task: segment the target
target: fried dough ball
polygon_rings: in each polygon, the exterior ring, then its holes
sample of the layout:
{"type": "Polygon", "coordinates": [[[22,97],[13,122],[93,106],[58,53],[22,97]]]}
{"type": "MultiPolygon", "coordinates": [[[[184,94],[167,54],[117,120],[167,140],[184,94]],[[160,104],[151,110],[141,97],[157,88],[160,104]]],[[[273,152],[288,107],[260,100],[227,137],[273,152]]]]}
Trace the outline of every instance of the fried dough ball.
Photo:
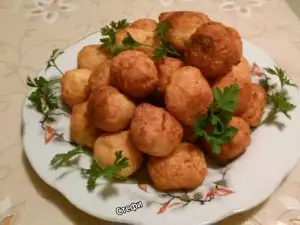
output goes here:
{"type": "Polygon", "coordinates": [[[163,58],[157,61],[156,64],[158,72],[158,76],[159,80],[157,90],[159,93],[163,94],[165,93],[165,89],[166,87],[169,83],[170,78],[175,71],[184,66],[184,62],[178,59],[169,57],[163,57],[163,58]]]}
{"type": "Polygon", "coordinates": [[[132,144],[130,140],[128,131],[122,131],[117,133],[101,135],[96,141],[94,147],[94,157],[99,160],[100,167],[113,166],[116,158],[115,153],[121,151],[123,156],[127,158],[129,166],[120,170],[117,174],[118,176],[127,177],[131,175],[139,169],[143,161],[143,157],[142,153],[137,150],[132,144]]]}
{"type": "MultiPolygon", "coordinates": [[[[142,29],[127,27],[129,28],[122,29],[117,32],[116,37],[116,43],[118,44],[122,44],[123,40],[127,37],[128,33],[131,35],[134,40],[140,43],[149,45],[154,46],[155,46],[159,45],[159,41],[154,38],[155,33],[151,31],[142,30],[142,29]]],[[[146,54],[150,57],[152,57],[154,49],[151,47],[143,46],[142,46],[135,48],[136,51],[140,51],[145,53],[146,54]]]]}
{"type": "Polygon", "coordinates": [[[89,79],[89,84],[92,91],[97,88],[100,87],[108,85],[110,85],[110,72],[111,60],[105,60],[100,64],[93,70],[89,79]]]}
{"type": "Polygon", "coordinates": [[[144,53],[138,51],[132,50],[122,52],[118,55],[112,60],[111,71],[111,80],[113,85],[126,94],[133,97],[137,98],[141,98],[146,97],[152,93],[155,89],[158,82],[157,70],[153,61],[144,53]]]}
{"type": "Polygon", "coordinates": [[[139,19],[131,23],[132,24],[128,27],[140,29],[146,31],[154,32],[156,29],[157,24],[155,20],[151,19],[144,18],[140,19],[139,19]]]}
{"type": "Polygon", "coordinates": [[[185,59],[187,63],[200,69],[204,76],[208,78],[220,76],[226,74],[231,70],[232,66],[238,64],[242,56],[242,43],[241,38],[238,32],[234,29],[226,26],[221,23],[215,22],[210,22],[201,26],[191,37],[187,45],[185,55],[185,59]]]}
{"type": "Polygon", "coordinates": [[[95,125],[97,127],[107,132],[116,132],[122,130],[128,126],[130,122],[133,117],[135,108],[135,104],[113,87],[109,86],[104,86],[94,90],[91,94],[88,103],[88,111],[91,119],[95,125]]]}
{"type": "Polygon", "coordinates": [[[252,84],[250,72],[248,61],[244,58],[243,57],[241,61],[238,65],[234,66],[233,65],[232,71],[227,74],[226,75],[216,79],[213,84],[211,88],[219,88],[223,90],[226,87],[233,84],[237,84],[239,88],[239,93],[238,106],[235,110],[234,113],[235,115],[239,115],[246,110],[247,106],[249,103],[251,99],[251,92],[252,84]]]}
{"type": "Polygon", "coordinates": [[[203,153],[193,145],[189,143],[181,143],[174,152],[170,155],[166,157],[160,157],[150,156],[149,160],[147,165],[149,174],[154,184],[155,188],[162,191],[168,191],[184,189],[194,189],[200,185],[204,180],[207,174],[207,167],[203,153]]]}
{"type": "Polygon", "coordinates": [[[220,162],[225,163],[236,158],[245,152],[246,148],[250,145],[251,139],[251,131],[249,126],[247,122],[243,119],[239,117],[233,117],[231,121],[229,122],[228,126],[232,126],[237,128],[238,130],[237,134],[235,136],[229,143],[221,145],[221,149],[220,154],[217,154],[213,152],[209,144],[205,141],[202,142],[203,144],[204,149],[213,157],[219,160],[220,162]]]}
{"type": "Polygon", "coordinates": [[[90,93],[90,87],[88,81],[90,77],[91,73],[91,71],[87,69],[75,69],[65,72],[60,81],[62,93],[62,97],[65,103],[71,107],[80,103],[81,103],[85,102],[88,98],[90,93]]]}
{"type": "Polygon", "coordinates": [[[172,153],[180,143],[182,139],[183,134],[183,130],[181,124],[170,114],[164,109],[145,103],[138,106],[137,107],[132,121],[130,127],[130,136],[133,144],[141,151],[150,155],[157,156],[166,156],[172,153]]]}
{"type": "Polygon", "coordinates": [[[261,121],[267,101],[267,96],[266,92],[260,85],[252,83],[252,92],[251,99],[246,109],[240,116],[242,118],[252,127],[255,127],[259,125],[261,121]]]}
{"type": "Polygon", "coordinates": [[[179,69],[171,76],[170,83],[166,88],[165,99],[166,107],[169,112],[185,125],[190,126],[194,126],[194,120],[199,116],[205,115],[208,111],[210,105],[212,104],[213,100],[212,90],[206,80],[201,73],[199,69],[190,66],[186,66],[179,69]]]}
{"type": "Polygon", "coordinates": [[[177,50],[182,52],[186,49],[186,44],[192,35],[193,34],[194,34],[196,30],[204,24],[210,21],[210,20],[207,15],[200,12],[184,11],[175,11],[173,12],[169,12],[160,14],[159,19],[159,21],[165,23],[169,23],[171,26],[167,33],[167,38],[173,45],[177,50]]]}
{"type": "Polygon", "coordinates": [[[92,70],[103,61],[109,57],[109,53],[107,49],[103,49],[99,46],[101,45],[88,45],[84,47],[83,47],[79,53],[77,58],[78,68],[83,68],[87,69],[92,70]]]}
{"type": "Polygon", "coordinates": [[[87,102],[86,102],[75,105],[72,109],[71,120],[71,140],[76,143],[92,149],[96,140],[99,136],[101,131],[95,127],[93,123],[89,119],[87,111],[87,102]]]}

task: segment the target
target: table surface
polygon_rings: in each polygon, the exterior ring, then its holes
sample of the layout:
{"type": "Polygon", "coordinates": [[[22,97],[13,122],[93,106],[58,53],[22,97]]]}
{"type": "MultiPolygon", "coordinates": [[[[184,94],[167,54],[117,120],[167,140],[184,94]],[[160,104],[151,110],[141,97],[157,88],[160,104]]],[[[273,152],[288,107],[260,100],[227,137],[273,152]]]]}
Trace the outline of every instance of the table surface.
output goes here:
{"type": "MultiPolygon", "coordinates": [[[[140,17],[156,18],[160,12],[174,10],[201,10],[208,14],[212,19],[221,21],[236,28],[244,38],[256,44],[267,51],[292,77],[296,83],[300,84],[300,22],[284,0],[137,0],[0,0],[0,7],[0,225],[35,225],[39,224],[48,225],[92,224],[107,225],[112,223],[96,219],[80,211],[73,206],[58,193],[49,187],[38,177],[29,164],[22,149],[21,132],[21,107],[28,90],[25,84],[26,76],[31,75],[36,75],[47,60],[53,47],[64,48],[71,45],[86,36],[97,31],[105,24],[113,20],[124,18],[131,20],[140,17]]],[[[227,219],[217,224],[224,225],[246,224],[251,225],[300,225],[300,163],[294,170],[285,180],[282,185],[267,202],[254,209],[227,219]]]]}

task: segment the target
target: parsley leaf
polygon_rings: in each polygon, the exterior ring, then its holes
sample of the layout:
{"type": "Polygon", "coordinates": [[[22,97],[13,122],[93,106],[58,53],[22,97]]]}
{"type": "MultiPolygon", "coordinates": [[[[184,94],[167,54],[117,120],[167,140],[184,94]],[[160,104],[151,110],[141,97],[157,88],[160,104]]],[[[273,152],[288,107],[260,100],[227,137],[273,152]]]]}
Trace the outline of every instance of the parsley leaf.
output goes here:
{"type": "Polygon", "coordinates": [[[123,51],[130,50],[136,48],[140,46],[142,46],[142,44],[134,40],[130,33],[127,33],[127,35],[124,39],[121,46],[116,44],[111,48],[111,54],[114,56],[118,54],[123,51]]]}
{"type": "Polygon", "coordinates": [[[159,40],[160,42],[160,46],[159,46],[154,49],[154,53],[153,58],[155,60],[162,58],[160,57],[168,56],[182,59],[184,57],[179,53],[178,53],[174,47],[172,45],[166,38],[166,35],[168,31],[171,27],[171,25],[167,23],[158,23],[156,29],[155,34],[155,38],[159,40]]]}
{"type": "Polygon", "coordinates": [[[54,93],[54,85],[58,83],[61,79],[56,79],[48,80],[43,77],[39,77],[32,79],[29,77],[27,77],[26,84],[30,87],[35,88],[35,90],[30,94],[28,98],[37,111],[43,114],[45,122],[47,118],[47,120],[53,120],[52,116],[55,115],[56,110],[60,109],[59,99],[54,93]]]}
{"type": "Polygon", "coordinates": [[[92,159],[92,162],[89,169],[82,169],[82,174],[86,176],[88,180],[87,183],[87,187],[89,191],[95,190],[97,178],[98,179],[102,177],[108,180],[108,181],[112,181],[115,178],[120,178],[116,175],[121,169],[129,167],[129,163],[127,158],[123,156],[123,152],[119,151],[114,154],[116,158],[113,166],[106,166],[102,168],[99,165],[99,164],[95,158],[92,159]]]}
{"type": "Polygon", "coordinates": [[[54,67],[59,71],[61,75],[65,74],[60,70],[55,61],[57,58],[59,56],[64,53],[62,50],[56,48],[54,49],[53,50],[51,56],[50,54],[50,58],[47,62],[45,70],[47,71],[49,68],[54,67]]]}
{"type": "Polygon", "coordinates": [[[78,147],[78,146],[66,153],[58,154],[57,153],[51,161],[50,164],[52,168],[57,169],[61,167],[64,167],[70,165],[71,159],[78,155],[83,154],[85,154],[87,151],[82,148],[83,147],[78,147]]]}
{"type": "Polygon", "coordinates": [[[107,25],[102,28],[101,27],[101,32],[102,38],[100,39],[101,45],[102,48],[106,48],[110,49],[114,47],[116,44],[116,33],[121,29],[123,29],[129,26],[130,25],[128,21],[125,19],[115,22],[113,21],[108,25],[107,25]]]}
{"type": "Polygon", "coordinates": [[[219,109],[230,112],[233,112],[236,107],[237,107],[239,94],[239,89],[237,84],[233,84],[233,85],[225,87],[223,91],[223,93],[220,89],[216,88],[213,89],[213,93],[214,99],[219,109]]]}
{"type": "Polygon", "coordinates": [[[291,103],[285,86],[290,86],[297,87],[297,84],[292,83],[290,79],[281,68],[275,67],[273,68],[265,68],[264,79],[261,79],[259,83],[265,90],[267,94],[267,102],[270,107],[270,111],[260,124],[260,125],[265,124],[269,124],[267,125],[273,124],[277,126],[278,128],[282,129],[285,125],[278,121],[278,114],[282,113],[289,119],[291,119],[290,112],[294,110],[297,107],[291,103]],[[278,77],[280,83],[280,87],[276,89],[276,84],[270,84],[270,79],[266,73],[270,75],[278,77]]]}
{"type": "Polygon", "coordinates": [[[154,46],[138,42],[127,32],[127,35],[122,42],[122,44],[116,44],[116,34],[118,30],[126,28],[130,24],[125,20],[122,22],[112,22],[101,29],[102,38],[100,39],[101,47],[110,49],[111,56],[117,56],[120,52],[134,49],[138,47],[143,46],[153,48],[153,60],[157,60],[165,56],[169,56],[179,58],[183,58],[183,56],[179,53],[176,50],[171,44],[171,43],[166,40],[166,34],[171,25],[161,23],[157,24],[157,27],[155,33],[155,38],[160,41],[160,46],[154,46]]]}
{"type": "Polygon", "coordinates": [[[122,178],[117,175],[118,172],[123,169],[129,166],[128,158],[124,157],[122,151],[117,151],[115,154],[115,159],[114,164],[110,166],[106,166],[102,168],[99,165],[97,159],[90,155],[87,150],[79,146],[78,146],[66,153],[60,154],[55,155],[53,159],[51,160],[50,164],[53,169],[56,169],[72,165],[75,157],[79,155],[83,154],[87,155],[91,157],[91,163],[89,169],[85,169],[81,168],[81,172],[87,179],[87,187],[90,192],[95,189],[97,180],[102,177],[108,180],[108,181],[112,181],[114,178],[118,179],[122,178]]]}
{"type": "Polygon", "coordinates": [[[235,84],[225,87],[223,91],[218,88],[214,88],[213,91],[214,103],[210,106],[209,113],[206,115],[196,119],[194,125],[195,131],[197,136],[203,137],[206,141],[211,147],[214,153],[219,154],[221,150],[221,146],[229,142],[236,134],[238,130],[236,127],[228,126],[228,123],[231,121],[233,112],[238,105],[239,89],[237,84],[235,84]]]}

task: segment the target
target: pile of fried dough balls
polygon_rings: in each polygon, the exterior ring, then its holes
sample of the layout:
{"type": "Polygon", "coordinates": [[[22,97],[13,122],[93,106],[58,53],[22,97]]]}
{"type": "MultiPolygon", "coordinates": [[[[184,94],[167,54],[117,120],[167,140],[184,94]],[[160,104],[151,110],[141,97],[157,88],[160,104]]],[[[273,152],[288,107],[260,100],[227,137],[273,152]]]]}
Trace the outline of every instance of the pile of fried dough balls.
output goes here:
{"type": "MultiPolygon", "coordinates": [[[[66,72],[61,79],[62,95],[64,102],[72,108],[71,127],[71,140],[90,148],[102,167],[114,164],[116,151],[122,151],[124,156],[129,159],[129,167],[121,170],[118,175],[127,177],[135,173],[146,161],[149,174],[156,189],[164,191],[196,188],[203,182],[207,174],[207,166],[203,151],[219,161],[225,163],[229,162],[242,154],[250,143],[251,135],[250,127],[254,127],[258,125],[264,112],[266,101],[266,93],[259,85],[252,83],[250,75],[250,67],[243,54],[241,37],[236,30],[221,23],[210,20],[208,16],[200,12],[182,11],[160,13],[159,22],[166,22],[172,24],[167,33],[167,38],[178,51],[184,55],[183,61],[176,58],[164,57],[156,61],[152,60],[153,48],[141,46],[133,50],[124,51],[112,58],[107,49],[101,49],[100,45],[89,45],[82,48],[78,55],[78,68],[66,72]],[[220,154],[213,153],[210,146],[204,141],[199,141],[199,145],[195,145],[196,138],[193,129],[194,120],[198,117],[207,114],[209,107],[213,102],[212,88],[222,88],[235,83],[240,87],[239,104],[229,125],[239,129],[236,135],[229,143],[222,145],[220,154]],[[154,97],[164,103],[163,107],[148,101],[154,97]]],[[[136,41],[155,46],[160,43],[154,38],[157,21],[150,19],[140,19],[133,22],[128,28],[118,31],[116,41],[121,44],[128,31],[136,41]]]]}

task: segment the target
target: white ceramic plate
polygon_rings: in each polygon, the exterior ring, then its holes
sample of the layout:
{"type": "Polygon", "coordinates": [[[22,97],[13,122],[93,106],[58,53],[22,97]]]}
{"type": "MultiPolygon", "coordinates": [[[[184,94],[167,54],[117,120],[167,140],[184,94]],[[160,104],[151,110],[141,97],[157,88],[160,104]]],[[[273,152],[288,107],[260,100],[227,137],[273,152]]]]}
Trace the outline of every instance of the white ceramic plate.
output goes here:
{"type": "MultiPolygon", "coordinates": [[[[71,151],[71,145],[64,143],[58,143],[53,141],[45,146],[44,139],[44,133],[40,126],[41,115],[31,108],[29,100],[25,100],[23,111],[23,139],[25,152],[34,169],[45,182],[60,192],[74,205],[85,212],[102,219],[117,222],[148,225],[164,225],[168,224],[177,225],[187,224],[192,225],[207,224],[218,221],[233,214],[241,212],[251,208],[266,200],[275,190],[295,165],[300,157],[299,145],[300,121],[300,100],[298,91],[294,88],[290,88],[291,101],[298,106],[291,114],[292,121],[280,116],[281,121],[287,125],[283,132],[274,127],[268,127],[264,126],[256,130],[252,136],[252,142],[245,154],[229,165],[226,176],[227,184],[226,190],[230,191],[219,190],[218,194],[227,196],[219,196],[202,205],[198,202],[193,202],[182,208],[182,201],[177,198],[167,204],[171,197],[162,197],[148,185],[147,192],[143,191],[144,186],[131,183],[113,184],[115,192],[105,197],[104,193],[106,189],[105,181],[101,181],[95,192],[89,193],[86,188],[86,180],[82,178],[79,171],[67,169],[55,171],[50,169],[49,163],[55,154],[71,151]],[[125,206],[141,200],[143,207],[132,212],[128,212],[122,215],[117,215],[116,208],[125,206]],[[163,205],[166,210],[160,209],[163,205]],[[159,210],[165,212],[159,214],[159,210]]],[[[68,48],[56,61],[60,68],[64,71],[75,68],[77,64],[77,54],[84,45],[99,43],[100,34],[96,33],[68,48]]],[[[269,55],[251,43],[244,41],[244,55],[251,64],[255,62],[262,67],[272,67],[276,64],[269,55]]],[[[219,168],[209,168],[208,176],[203,185],[198,188],[196,192],[201,192],[204,198],[214,185],[214,181],[219,181],[223,177],[219,168]]],[[[64,132],[65,137],[69,137],[69,118],[63,117],[53,126],[58,132],[64,132]]],[[[50,77],[59,75],[55,69],[51,69],[46,73],[41,71],[40,76],[50,77]]],[[[84,164],[89,163],[84,157],[80,162],[84,164]]],[[[193,193],[189,193],[189,197],[194,197],[193,193]]],[[[278,82],[273,76],[272,81],[278,82]]]]}

